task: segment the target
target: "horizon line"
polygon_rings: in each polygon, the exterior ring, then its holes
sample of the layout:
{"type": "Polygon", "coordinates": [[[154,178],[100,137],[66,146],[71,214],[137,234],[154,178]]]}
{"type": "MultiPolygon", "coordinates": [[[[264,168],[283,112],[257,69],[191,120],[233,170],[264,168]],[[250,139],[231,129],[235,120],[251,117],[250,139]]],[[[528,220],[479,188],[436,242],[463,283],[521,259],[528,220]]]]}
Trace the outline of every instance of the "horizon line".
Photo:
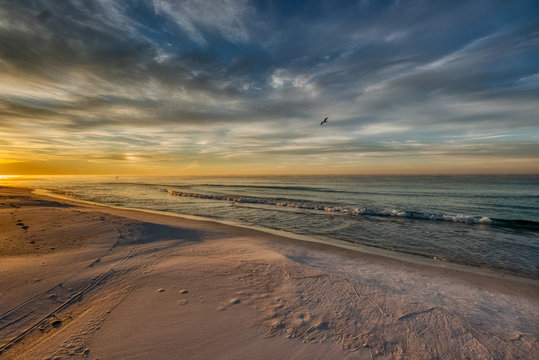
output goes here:
{"type": "Polygon", "coordinates": [[[71,176],[75,177],[80,176],[111,177],[184,177],[188,178],[197,177],[306,177],[311,176],[315,177],[326,176],[502,176],[512,176],[516,175],[521,176],[539,176],[539,172],[535,173],[526,172],[504,173],[501,172],[497,173],[316,173],[294,174],[238,174],[234,175],[226,174],[183,175],[178,174],[164,175],[136,174],[92,174],[88,173],[82,174],[0,174],[0,180],[7,179],[30,177],[52,177],[71,176]]]}

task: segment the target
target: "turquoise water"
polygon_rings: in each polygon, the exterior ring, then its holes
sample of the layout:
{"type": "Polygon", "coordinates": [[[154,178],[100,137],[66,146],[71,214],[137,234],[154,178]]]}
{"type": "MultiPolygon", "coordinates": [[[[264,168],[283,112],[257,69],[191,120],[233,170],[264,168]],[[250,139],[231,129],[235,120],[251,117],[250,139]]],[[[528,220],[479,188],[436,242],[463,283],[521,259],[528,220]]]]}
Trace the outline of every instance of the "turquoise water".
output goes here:
{"type": "Polygon", "coordinates": [[[52,189],[81,199],[119,206],[134,207],[200,216],[275,229],[322,238],[331,238],[429,257],[436,257],[446,261],[493,269],[528,277],[539,278],[539,176],[480,176],[337,176],[225,178],[123,177],[66,177],[28,178],[15,181],[18,186],[52,189]]]}

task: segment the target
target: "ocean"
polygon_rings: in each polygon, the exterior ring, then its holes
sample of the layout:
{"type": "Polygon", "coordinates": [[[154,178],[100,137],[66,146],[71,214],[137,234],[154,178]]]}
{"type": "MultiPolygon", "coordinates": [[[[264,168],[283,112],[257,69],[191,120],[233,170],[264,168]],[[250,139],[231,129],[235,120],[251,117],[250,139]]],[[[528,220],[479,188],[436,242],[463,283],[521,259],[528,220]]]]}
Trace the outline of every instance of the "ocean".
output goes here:
{"type": "Polygon", "coordinates": [[[539,278],[539,175],[409,176],[304,176],[270,177],[121,177],[109,176],[30,177],[0,180],[1,184],[47,189],[79,199],[115,206],[139,208],[198,216],[245,225],[281,230],[320,239],[334,239],[461,264],[533,278],[539,278]]]}

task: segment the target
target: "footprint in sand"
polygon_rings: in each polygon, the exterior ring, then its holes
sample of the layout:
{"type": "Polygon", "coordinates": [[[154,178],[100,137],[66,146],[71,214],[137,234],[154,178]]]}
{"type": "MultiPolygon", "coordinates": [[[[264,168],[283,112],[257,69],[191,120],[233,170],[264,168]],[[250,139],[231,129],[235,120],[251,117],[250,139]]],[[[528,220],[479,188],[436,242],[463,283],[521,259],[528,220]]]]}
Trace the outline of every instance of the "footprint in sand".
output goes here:
{"type": "Polygon", "coordinates": [[[182,305],[186,305],[190,302],[189,301],[185,299],[182,299],[178,301],[177,304],[182,305]]]}
{"type": "Polygon", "coordinates": [[[57,328],[59,328],[62,324],[62,320],[55,320],[51,323],[52,327],[57,328]]]}
{"type": "Polygon", "coordinates": [[[241,303],[241,299],[237,298],[233,298],[229,300],[227,304],[219,306],[217,310],[219,311],[223,311],[227,309],[228,307],[241,303]]]}
{"type": "Polygon", "coordinates": [[[165,289],[164,288],[160,288],[156,291],[160,293],[165,292],[165,289]]]}
{"type": "Polygon", "coordinates": [[[23,230],[27,230],[29,227],[25,225],[22,221],[23,220],[18,219],[16,225],[21,227],[23,230]]]}
{"type": "Polygon", "coordinates": [[[188,290],[184,289],[180,290],[179,289],[179,294],[187,294],[188,292],[188,290]]]}

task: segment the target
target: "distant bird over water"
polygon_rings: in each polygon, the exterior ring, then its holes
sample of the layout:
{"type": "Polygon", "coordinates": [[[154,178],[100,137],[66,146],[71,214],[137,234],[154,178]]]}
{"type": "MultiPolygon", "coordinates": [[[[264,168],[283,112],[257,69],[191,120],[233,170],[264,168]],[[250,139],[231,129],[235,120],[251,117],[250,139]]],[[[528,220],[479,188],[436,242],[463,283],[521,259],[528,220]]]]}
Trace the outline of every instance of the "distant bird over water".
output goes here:
{"type": "Polygon", "coordinates": [[[322,125],[324,124],[327,123],[328,117],[327,117],[319,124],[322,125]]]}

